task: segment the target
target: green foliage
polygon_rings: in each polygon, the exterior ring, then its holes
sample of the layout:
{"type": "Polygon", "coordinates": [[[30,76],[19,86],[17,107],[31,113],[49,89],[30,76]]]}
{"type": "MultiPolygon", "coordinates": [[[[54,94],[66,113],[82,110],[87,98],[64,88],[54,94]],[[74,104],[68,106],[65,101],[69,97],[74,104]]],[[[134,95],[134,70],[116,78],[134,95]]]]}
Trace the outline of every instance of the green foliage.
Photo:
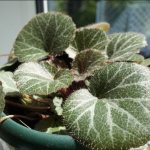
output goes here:
{"type": "Polygon", "coordinates": [[[109,35],[110,42],[108,44],[106,50],[107,48],[107,53],[110,60],[113,61],[125,61],[129,59],[136,53],[138,53],[140,48],[145,47],[147,44],[145,38],[145,36],[141,34],[129,32],[130,33],[116,33],[109,35]]]}
{"type": "Polygon", "coordinates": [[[147,66],[149,66],[150,64],[150,58],[148,58],[142,61],[142,65],[147,66]]]}
{"type": "Polygon", "coordinates": [[[71,41],[73,40],[74,36],[75,28],[75,24],[73,23],[71,18],[63,14],[59,13],[48,13],[46,14],[42,13],[33,18],[21,31],[18,36],[15,42],[14,46],[14,50],[16,55],[21,62],[28,61],[34,61],[42,58],[46,56],[50,53],[51,54],[59,54],[68,47],[71,41]]]}
{"type": "Polygon", "coordinates": [[[73,63],[73,69],[77,71],[76,74],[78,79],[79,77],[80,81],[82,78],[83,80],[87,77],[91,75],[91,73],[92,73],[96,70],[102,67],[104,64],[106,60],[105,56],[98,50],[94,50],[90,49],[89,50],[85,50],[80,52],[75,58],[74,62],[73,63]]]}
{"type": "Polygon", "coordinates": [[[41,64],[34,62],[28,62],[30,63],[25,63],[19,66],[19,68],[15,71],[14,76],[14,77],[16,81],[21,93],[32,95],[47,95],[58,91],[59,89],[68,87],[71,83],[73,79],[72,76],[68,70],[57,70],[53,65],[46,63],[41,63],[41,64]]]}
{"type": "Polygon", "coordinates": [[[150,127],[149,123],[150,121],[150,93],[149,95],[150,87],[150,74],[149,70],[142,66],[134,64],[120,63],[113,63],[115,64],[108,65],[97,71],[90,81],[89,91],[86,89],[82,89],[77,91],[70,95],[65,104],[63,113],[65,124],[72,135],[80,141],[84,145],[92,149],[102,150],[107,149],[115,150],[119,150],[123,149],[126,150],[133,146],[135,147],[149,140],[150,132],[149,133],[150,127]]]}
{"type": "Polygon", "coordinates": [[[76,48],[79,52],[83,50],[90,49],[104,50],[106,45],[108,41],[107,37],[105,32],[99,29],[94,28],[92,29],[83,28],[81,29],[80,29],[76,31],[76,35],[72,45],[76,48]]]}
{"type": "Polygon", "coordinates": [[[41,120],[35,126],[37,130],[44,131],[48,133],[58,132],[66,129],[76,139],[84,145],[92,149],[102,150],[106,150],[110,149],[115,150],[126,150],[131,147],[138,146],[146,142],[150,136],[149,128],[150,114],[150,73],[146,66],[150,65],[149,59],[145,60],[144,57],[138,54],[139,50],[146,45],[145,36],[141,34],[132,32],[126,33],[116,33],[109,35],[104,31],[98,28],[97,25],[88,26],[77,29],[71,18],[60,13],[52,13],[40,14],[34,17],[20,32],[13,46],[13,56],[11,60],[0,69],[0,114],[4,109],[4,97],[8,98],[11,93],[11,98],[16,99],[16,92],[19,93],[16,101],[17,105],[26,105],[25,108],[30,110],[32,115],[35,110],[38,115],[48,117],[41,120]],[[64,117],[65,128],[62,121],[60,116],[64,117]]]}
{"type": "Polygon", "coordinates": [[[144,62],[142,61],[145,61],[144,56],[143,56],[139,54],[133,54],[132,56],[127,59],[127,60],[132,62],[136,62],[140,64],[144,62]]]}

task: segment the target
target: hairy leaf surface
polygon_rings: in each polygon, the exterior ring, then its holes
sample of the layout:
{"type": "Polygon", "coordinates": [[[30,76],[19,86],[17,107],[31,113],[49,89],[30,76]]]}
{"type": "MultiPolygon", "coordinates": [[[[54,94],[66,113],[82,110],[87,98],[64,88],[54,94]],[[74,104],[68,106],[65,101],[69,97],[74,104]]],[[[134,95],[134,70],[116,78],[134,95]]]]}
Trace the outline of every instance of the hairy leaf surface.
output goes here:
{"type": "Polygon", "coordinates": [[[72,75],[70,74],[69,70],[59,70],[52,65],[53,64],[45,63],[41,63],[41,64],[34,62],[28,62],[30,63],[25,63],[21,65],[20,66],[15,72],[14,76],[17,83],[18,87],[22,93],[32,95],[47,95],[56,91],[62,88],[68,87],[71,83],[73,79],[72,75]]]}
{"type": "Polygon", "coordinates": [[[90,50],[85,50],[80,52],[75,58],[74,62],[73,63],[73,70],[77,71],[76,72],[76,75],[80,77],[80,78],[83,77],[83,79],[89,76],[96,70],[97,70],[103,66],[106,59],[105,57],[100,51],[96,50],[88,49],[90,50]]]}
{"type": "Polygon", "coordinates": [[[77,51],[83,51],[81,50],[91,49],[104,50],[106,43],[107,45],[108,40],[105,32],[99,29],[88,29],[84,28],[76,31],[76,36],[73,43],[73,47],[75,47],[77,51]]]}
{"type": "Polygon", "coordinates": [[[65,103],[63,112],[65,125],[67,126],[67,130],[71,132],[69,133],[84,145],[94,150],[127,150],[131,147],[136,147],[141,145],[145,143],[149,140],[150,134],[150,82],[150,73],[148,69],[142,66],[136,64],[122,63],[115,63],[104,67],[95,73],[90,82],[90,89],[91,93],[86,89],[81,89],[75,92],[69,97],[65,103]]]}
{"type": "Polygon", "coordinates": [[[16,56],[20,59],[18,60],[22,62],[27,61],[34,61],[42,58],[48,55],[49,54],[59,54],[63,51],[68,47],[70,42],[73,40],[75,31],[75,25],[70,17],[60,13],[41,13],[33,18],[21,31],[18,36],[15,42],[14,47],[14,49],[16,56]]]}
{"type": "Polygon", "coordinates": [[[145,38],[146,37],[142,34],[131,32],[127,32],[129,33],[116,33],[109,35],[110,42],[109,43],[107,46],[107,53],[109,57],[110,60],[115,61],[126,61],[126,60],[131,58],[134,54],[139,52],[139,48],[140,49],[146,46],[147,44],[145,38]]]}

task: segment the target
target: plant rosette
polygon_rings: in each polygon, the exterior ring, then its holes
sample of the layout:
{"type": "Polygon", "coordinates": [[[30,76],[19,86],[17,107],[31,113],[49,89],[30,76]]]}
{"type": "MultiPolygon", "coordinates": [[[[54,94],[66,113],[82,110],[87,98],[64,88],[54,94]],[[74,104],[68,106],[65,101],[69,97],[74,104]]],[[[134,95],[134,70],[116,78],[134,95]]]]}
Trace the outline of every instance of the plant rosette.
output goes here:
{"type": "MultiPolygon", "coordinates": [[[[106,31],[110,25],[104,23],[100,24],[92,25],[76,29],[76,26],[70,17],[61,13],[52,13],[42,13],[36,16],[25,25],[18,35],[14,43],[8,63],[4,64],[0,69],[0,99],[1,125],[1,137],[7,140],[4,130],[4,125],[8,126],[10,120],[7,118],[12,118],[24,125],[25,127],[13,122],[18,128],[17,133],[31,131],[30,127],[37,137],[45,135],[44,139],[52,139],[49,137],[60,137],[65,139],[70,138],[70,143],[74,143],[75,145],[70,149],[77,149],[75,141],[77,141],[87,149],[96,150],[127,150],[132,147],[137,147],[143,145],[149,140],[150,134],[150,82],[150,72],[148,68],[150,61],[139,54],[141,48],[147,45],[144,34],[132,32],[107,34],[106,31]],[[2,116],[2,112],[5,112],[6,116],[2,116]]],[[[58,150],[67,149],[66,143],[60,142],[45,140],[58,150]],[[56,147],[59,144],[63,146],[56,147]]]]}

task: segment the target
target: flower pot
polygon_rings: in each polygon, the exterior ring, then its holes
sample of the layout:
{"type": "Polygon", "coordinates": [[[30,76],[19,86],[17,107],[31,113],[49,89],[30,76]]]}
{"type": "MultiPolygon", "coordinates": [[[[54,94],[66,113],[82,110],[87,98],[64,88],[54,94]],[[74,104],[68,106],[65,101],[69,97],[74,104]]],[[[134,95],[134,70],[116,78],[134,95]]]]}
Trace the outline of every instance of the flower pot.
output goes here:
{"type": "Polygon", "coordinates": [[[87,149],[83,147],[72,138],[71,136],[65,135],[50,134],[44,133],[27,128],[17,123],[11,119],[9,119],[0,124],[0,137],[8,143],[13,146],[17,148],[15,149],[22,150],[87,150],[87,149]]]}

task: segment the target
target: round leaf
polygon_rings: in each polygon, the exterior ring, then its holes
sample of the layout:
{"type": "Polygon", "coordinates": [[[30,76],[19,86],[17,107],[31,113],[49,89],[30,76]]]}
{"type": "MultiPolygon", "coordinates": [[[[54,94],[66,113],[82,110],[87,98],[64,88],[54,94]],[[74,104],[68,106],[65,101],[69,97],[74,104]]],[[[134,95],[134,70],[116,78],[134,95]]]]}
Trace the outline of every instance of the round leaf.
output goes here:
{"type": "Polygon", "coordinates": [[[73,40],[75,31],[75,25],[70,17],[60,13],[41,13],[33,18],[21,31],[18,36],[15,42],[14,46],[14,50],[16,55],[21,62],[28,61],[34,61],[40,59],[49,54],[59,54],[67,48],[72,40],[73,40]]]}
{"type": "Polygon", "coordinates": [[[76,31],[76,36],[73,43],[73,47],[75,47],[77,51],[83,51],[81,50],[91,49],[104,50],[105,47],[108,41],[107,37],[105,32],[99,29],[88,29],[84,28],[76,31]]]}
{"type": "Polygon", "coordinates": [[[93,50],[89,49],[91,50],[86,50],[82,51],[76,56],[74,61],[73,64],[73,70],[77,71],[76,75],[80,77],[81,79],[81,77],[85,78],[89,76],[96,70],[97,70],[104,65],[105,60],[105,56],[100,51],[96,50],[93,50]]]}
{"type": "Polygon", "coordinates": [[[90,89],[91,93],[86,89],[82,89],[75,92],[66,100],[63,111],[64,121],[68,131],[79,141],[84,145],[94,150],[127,150],[131,147],[137,147],[145,143],[149,140],[150,134],[150,93],[150,73],[148,69],[140,65],[135,64],[123,63],[115,63],[104,67],[95,73],[90,82],[90,89]]]}
{"type": "Polygon", "coordinates": [[[21,92],[25,94],[34,95],[47,95],[51,93],[55,92],[62,88],[68,87],[71,83],[73,79],[72,75],[70,74],[69,70],[58,70],[53,66],[50,64],[44,64],[46,63],[39,64],[35,62],[28,62],[30,63],[25,63],[21,65],[20,66],[15,72],[14,77],[17,83],[17,85],[21,92]]]}
{"type": "Polygon", "coordinates": [[[2,86],[2,83],[0,81],[0,115],[3,111],[5,106],[4,94],[2,86]]]}
{"type": "Polygon", "coordinates": [[[129,33],[115,33],[110,35],[109,38],[110,40],[109,45],[108,43],[106,50],[107,48],[107,53],[109,57],[110,60],[113,61],[125,61],[132,57],[133,54],[134,56],[134,54],[139,52],[139,49],[145,47],[147,44],[145,38],[146,37],[142,34],[131,32],[127,32],[129,33]]]}

